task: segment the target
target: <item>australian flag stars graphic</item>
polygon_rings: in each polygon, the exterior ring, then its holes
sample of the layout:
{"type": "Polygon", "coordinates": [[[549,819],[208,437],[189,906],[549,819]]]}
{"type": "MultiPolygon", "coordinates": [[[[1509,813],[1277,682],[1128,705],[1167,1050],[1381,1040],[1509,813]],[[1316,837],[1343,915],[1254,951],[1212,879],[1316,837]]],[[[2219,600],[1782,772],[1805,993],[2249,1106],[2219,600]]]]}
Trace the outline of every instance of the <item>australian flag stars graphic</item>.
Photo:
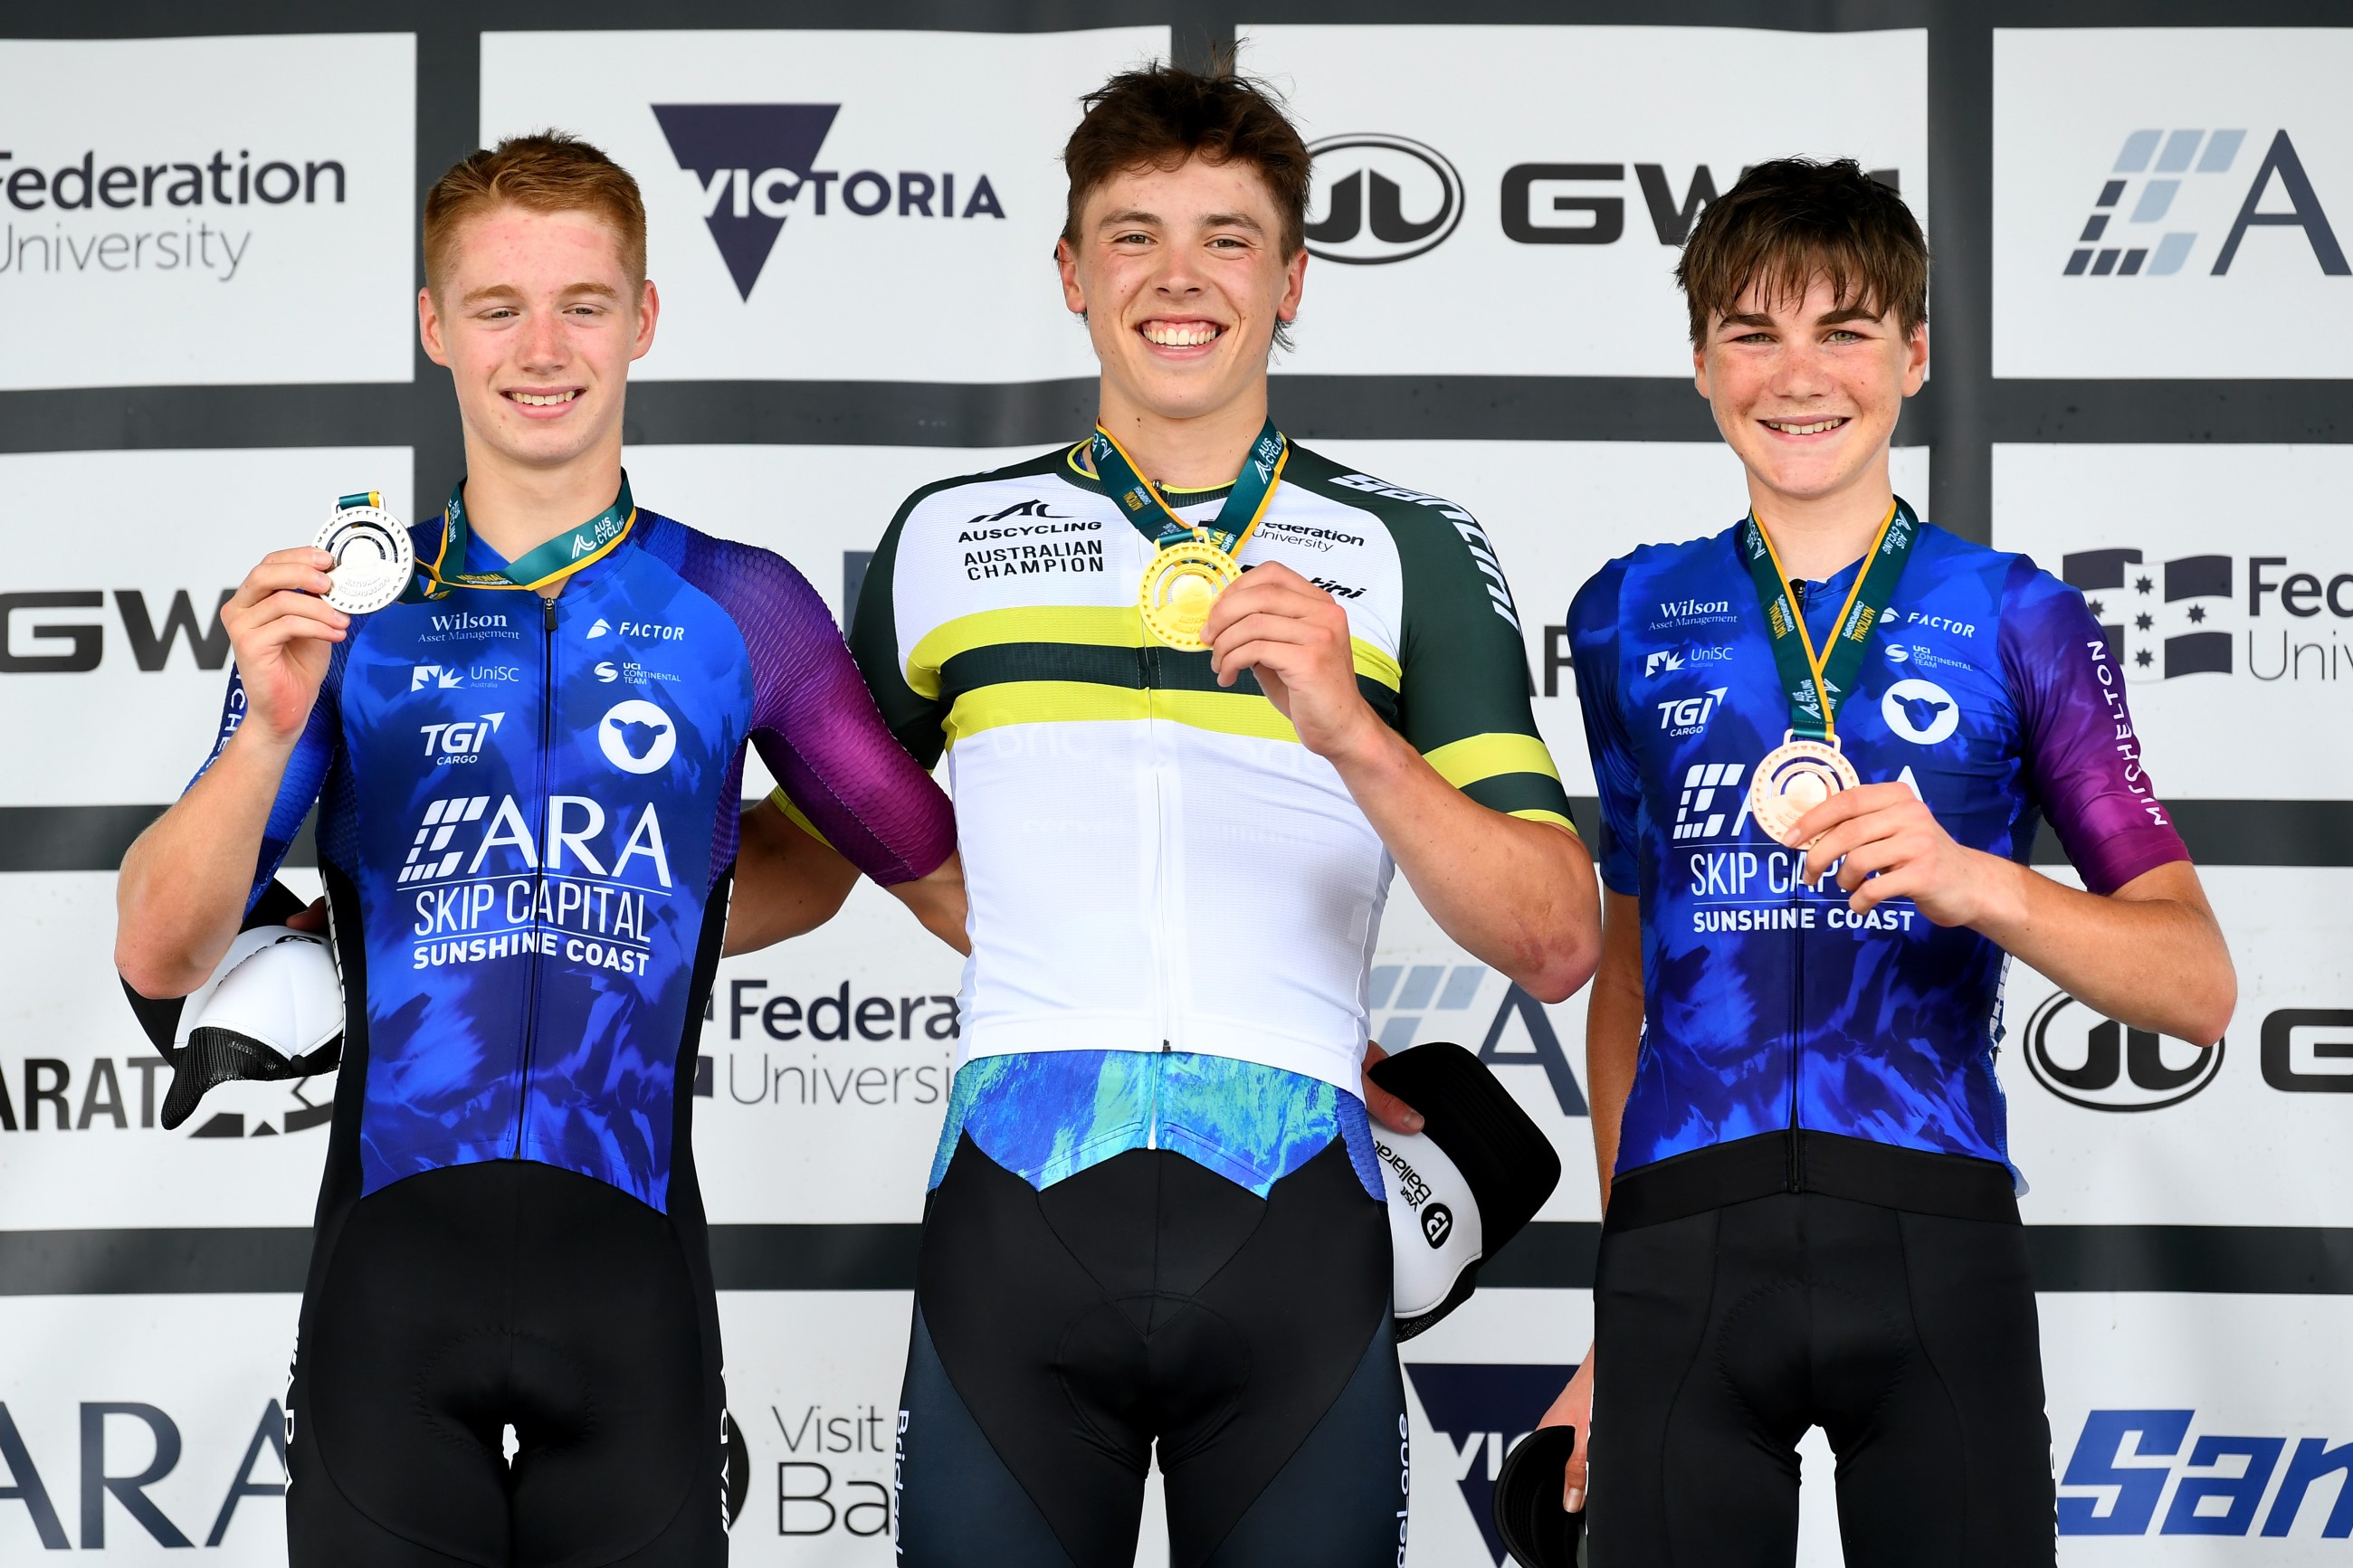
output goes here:
{"type": "Polygon", "coordinates": [[[2209,624],[2232,603],[2233,559],[2221,554],[2196,555],[2146,564],[2141,550],[2120,548],[2070,553],[2063,558],[2063,580],[2086,594],[2087,606],[2103,628],[2112,658],[2133,677],[2171,679],[2199,673],[2231,673],[2233,668],[2232,634],[2209,624]]]}

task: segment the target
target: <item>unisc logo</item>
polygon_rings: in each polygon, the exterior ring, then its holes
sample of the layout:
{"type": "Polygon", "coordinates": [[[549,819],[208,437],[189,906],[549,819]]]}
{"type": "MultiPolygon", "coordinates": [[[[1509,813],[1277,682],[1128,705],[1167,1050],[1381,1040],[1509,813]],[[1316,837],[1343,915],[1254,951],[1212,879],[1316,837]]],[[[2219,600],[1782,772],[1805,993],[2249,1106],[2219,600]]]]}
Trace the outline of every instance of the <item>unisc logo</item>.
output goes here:
{"type": "Polygon", "coordinates": [[[1465,208],[1462,181],[1450,160],[1431,147],[1402,137],[1376,133],[1353,133],[1321,140],[1309,147],[1324,199],[1324,216],[1305,226],[1306,249],[1319,258],[1345,264],[1377,265],[1402,261],[1434,249],[1456,230],[1465,208]]]}
{"type": "Polygon", "coordinates": [[[2225,1053],[2222,1040],[2204,1049],[2102,1017],[2065,993],[2054,993],[2036,1009],[2026,1028],[2025,1051],[2030,1069],[2045,1089],[2072,1104],[2102,1111],[2147,1111],[2177,1104],[2202,1091],[2218,1076],[2225,1053]]]}
{"type": "Polygon", "coordinates": [[[691,104],[650,106],[681,168],[694,176],[699,208],[742,299],[747,300],[790,213],[814,219],[830,216],[837,205],[860,217],[880,216],[894,207],[898,217],[976,218],[1007,216],[987,174],[962,181],[962,210],[956,173],[860,170],[847,175],[814,164],[841,108],[837,104],[691,104]]]}

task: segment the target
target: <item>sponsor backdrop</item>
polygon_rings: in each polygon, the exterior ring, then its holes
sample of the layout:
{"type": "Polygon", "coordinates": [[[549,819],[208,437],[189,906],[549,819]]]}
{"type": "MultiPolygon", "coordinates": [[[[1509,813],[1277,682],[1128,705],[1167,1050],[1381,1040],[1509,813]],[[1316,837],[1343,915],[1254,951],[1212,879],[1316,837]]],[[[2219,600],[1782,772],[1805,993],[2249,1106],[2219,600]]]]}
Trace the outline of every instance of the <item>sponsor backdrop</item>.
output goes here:
{"type": "MultiPolygon", "coordinates": [[[[1936,246],[1934,378],[1899,430],[1897,487],[1945,526],[2034,556],[2086,594],[2129,686],[2147,759],[2201,862],[2242,969],[2240,1011],[2212,1052],[2125,1028],[2015,970],[2002,1064],[2042,1304],[2063,1563],[2334,1562],[2353,1532],[2353,554],[2339,517],[2352,481],[2353,30],[2322,0],[2165,5],[2146,28],[2090,0],[2028,7],[1857,3],[1791,11],[1747,0],[1440,5],[842,3],[575,6],[576,27],[508,3],[166,5],[100,7],[0,6],[0,497],[19,528],[0,587],[0,1559],[69,1551],[132,1561],[283,1562],[280,1396],[332,1082],[233,1086],[176,1133],[157,1125],[165,1076],[121,1005],[111,967],[113,866],[202,755],[227,665],[217,605],[258,553],[306,537],[335,494],[373,487],[411,518],[458,477],[455,408],[413,338],[417,207],[425,184],[480,140],[553,124],[600,141],[639,176],[667,314],[630,402],[637,493],[697,525],[777,548],[846,606],[892,508],[913,486],[1077,437],[1091,409],[1090,356],[1049,269],[1075,98],[1116,68],[1230,39],[1288,95],[1318,153],[1306,305],[1274,393],[1284,427],[1359,469],[1478,515],[1512,572],[1537,715],[1589,828],[1592,794],[1561,621],[1582,577],[1635,542],[1715,531],[1740,510],[1739,477],[1691,386],[1671,268],[1696,215],[1749,163],[1787,153],[1855,155],[1919,213],[1936,246]]],[[[802,1568],[890,1561],[890,1450],[923,1183],[955,1048],[957,962],[870,889],[821,932],[723,965],[704,1032],[696,1126],[728,1338],[737,1561],[802,1568]]],[[[1414,1568],[1496,1563],[1484,1513],[1494,1471],[1584,1350],[1598,1217],[1578,1001],[1546,1008],[1451,947],[1400,889],[1372,976],[1373,1035],[1392,1049],[1449,1038],[1476,1048],[1558,1142],[1568,1178],[1463,1313],[1409,1347],[1414,1568]]],[[[1805,1561],[1838,1559],[1828,1486],[1805,1490],[1805,1561]]]]}

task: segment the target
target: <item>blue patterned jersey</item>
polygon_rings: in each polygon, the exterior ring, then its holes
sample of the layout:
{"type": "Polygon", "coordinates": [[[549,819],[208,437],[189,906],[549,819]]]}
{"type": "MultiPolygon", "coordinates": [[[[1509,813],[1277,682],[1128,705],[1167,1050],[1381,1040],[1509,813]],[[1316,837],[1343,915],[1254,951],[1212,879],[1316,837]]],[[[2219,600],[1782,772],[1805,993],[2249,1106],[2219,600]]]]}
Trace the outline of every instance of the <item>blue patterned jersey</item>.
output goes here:
{"type": "MultiPolygon", "coordinates": [[[[754,742],[797,805],[843,855],[885,882],[928,873],[954,846],[948,803],[883,726],[820,597],[787,563],[770,552],[714,539],[640,509],[621,546],[572,575],[558,598],[476,587],[353,618],[287,771],[265,834],[254,894],[265,889],[312,803],[348,1005],[336,1150],[355,1152],[360,1195],[425,1170],[502,1158],[531,1159],[587,1174],[666,1210],[691,1097],[681,1097],[725,919],[725,879],[735,857],[744,747],[754,742]]],[[[233,679],[216,755],[242,720],[245,692],[233,679]]],[[[476,537],[465,567],[479,574],[504,565],[476,537]]],[[[438,542],[417,530],[421,556],[438,542]]]]}
{"type": "MultiPolygon", "coordinates": [[[[1939,928],[1900,898],[1853,915],[1833,877],[1805,883],[1802,854],[1774,842],[1747,814],[1750,771],[1791,724],[1736,528],[1704,540],[1640,549],[1604,566],[1578,593],[1568,616],[1577,689],[1609,837],[1600,869],[1609,889],[1641,898],[1645,1024],[1635,1082],[1625,1110],[1618,1170],[1757,1134],[1802,1129],[2008,1163],[2003,1100],[1994,1069],[2005,953],[1968,928],[1939,928]]],[[[1924,526],[1835,728],[1862,781],[1911,785],[1958,843],[2023,862],[2045,816],[2092,890],[2104,893],[2186,852],[2140,763],[2119,666],[2081,595],[2020,555],[1999,552],[1924,526]]],[[[1800,585],[1810,628],[1823,646],[1861,563],[1824,583],[1800,585]]]]}

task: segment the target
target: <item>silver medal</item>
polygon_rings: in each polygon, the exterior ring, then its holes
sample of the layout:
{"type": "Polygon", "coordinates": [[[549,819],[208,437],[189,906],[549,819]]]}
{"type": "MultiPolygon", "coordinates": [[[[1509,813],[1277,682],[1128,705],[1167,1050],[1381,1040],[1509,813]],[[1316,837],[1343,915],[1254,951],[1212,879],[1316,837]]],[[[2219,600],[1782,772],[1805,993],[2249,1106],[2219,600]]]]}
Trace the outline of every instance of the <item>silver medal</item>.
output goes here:
{"type": "Polygon", "coordinates": [[[364,505],[339,510],[316,538],[313,545],[336,558],[328,574],[334,586],[323,596],[331,605],[349,615],[364,615],[396,603],[407,585],[415,567],[415,551],[407,530],[394,514],[376,505],[364,505]]]}

